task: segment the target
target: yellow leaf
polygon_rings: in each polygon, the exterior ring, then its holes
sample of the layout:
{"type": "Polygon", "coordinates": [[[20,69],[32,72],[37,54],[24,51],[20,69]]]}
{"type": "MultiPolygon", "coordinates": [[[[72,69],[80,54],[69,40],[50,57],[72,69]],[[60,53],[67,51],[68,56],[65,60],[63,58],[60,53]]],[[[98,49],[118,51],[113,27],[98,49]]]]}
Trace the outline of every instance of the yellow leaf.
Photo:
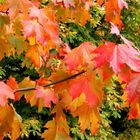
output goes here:
{"type": "Polygon", "coordinates": [[[20,116],[15,112],[14,121],[13,119],[12,129],[11,140],[17,140],[17,139],[20,135],[22,125],[21,122],[22,121],[20,116]]]}
{"type": "Polygon", "coordinates": [[[68,126],[66,121],[67,120],[62,117],[60,117],[60,120],[56,122],[55,120],[52,120],[46,123],[45,127],[48,128],[42,135],[42,138],[44,138],[44,140],[71,140],[71,138],[69,136],[68,131],[69,133],[68,128],[68,126]]]}
{"type": "MultiPolygon", "coordinates": [[[[27,99],[27,103],[29,101],[34,94],[34,91],[32,90],[27,91],[17,92],[15,94],[15,100],[20,100],[20,99],[24,94],[26,101],[27,99]]],[[[29,79],[31,78],[27,77],[23,80],[23,81],[18,84],[18,87],[21,88],[31,87],[35,87],[35,82],[29,79]]]]}
{"type": "Polygon", "coordinates": [[[7,104],[3,107],[0,107],[0,115],[1,113],[0,118],[0,138],[3,139],[4,135],[5,134],[9,134],[11,138],[11,140],[15,140],[19,137],[20,133],[21,123],[21,119],[16,113],[13,107],[7,104]]]}
{"type": "Polygon", "coordinates": [[[74,112],[73,113],[74,116],[79,116],[79,121],[80,127],[83,131],[87,128],[88,128],[90,129],[92,134],[95,134],[98,128],[98,124],[100,120],[99,116],[99,112],[97,108],[98,107],[91,107],[85,103],[84,104],[77,108],[78,109],[74,112]]]}
{"type": "Polygon", "coordinates": [[[79,107],[85,102],[85,94],[82,93],[81,95],[72,101],[68,108],[69,109],[73,112],[74,111],[79,107]]]}

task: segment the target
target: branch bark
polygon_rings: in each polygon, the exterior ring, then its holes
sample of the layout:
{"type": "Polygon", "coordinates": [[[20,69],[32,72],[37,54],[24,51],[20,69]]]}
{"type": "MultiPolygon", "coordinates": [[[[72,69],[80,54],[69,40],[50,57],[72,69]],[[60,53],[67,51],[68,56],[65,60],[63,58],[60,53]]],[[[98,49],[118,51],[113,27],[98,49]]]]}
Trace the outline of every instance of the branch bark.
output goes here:
{"type": "MultiPolygon", "coordinates": [[[[85,70],[82,71],[68,77],[64,78],[60,80],[55,81],[49,84],[42,85],[42,87],[48,87],[52,85],[53,85],[64,82],[71,79],[76,77],[86,72],[85,70]]],[[[14,90],[14,94],[16,92],[21,92],[25,91],[36,90],[37,87],[36,86],[32,86],[32,87],[23,88],[19,88],[14,90]]]]}

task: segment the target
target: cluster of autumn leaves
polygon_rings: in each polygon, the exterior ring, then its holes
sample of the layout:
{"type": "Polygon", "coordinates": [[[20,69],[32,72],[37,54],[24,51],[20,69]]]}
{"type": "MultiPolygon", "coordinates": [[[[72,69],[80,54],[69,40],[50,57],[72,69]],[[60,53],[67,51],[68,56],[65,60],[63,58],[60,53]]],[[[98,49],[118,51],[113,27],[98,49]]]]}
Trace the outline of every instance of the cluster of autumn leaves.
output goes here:
{"type": "Polygon", "coordinates": [[[66,117],[63,110],[69,111],[75,117],[79,116],[79,125],[82,131],[89,127],[91,134],[95,134],[98,128],[98,123],[100,122],[99,111],[102,105],[102,101],[104,97],[104,93],[103,88],[108,84],[110,79],[113,75],[117,76],[124,89],[124,94],[122,97],[124,102],[124,106],[130,106],[129,119],[137,119],[140,115],[140,51],[133,48],[133,43],[129,41],[121,35],[119,30],[121,29],[123,25],[120,17],[122,8],[128,8],[127,3],[123,0],[111,0],[105,1],[101,0],[97,0],[98,4],[105,7],[106,17],[106,21],[111,23],[111,33],[120,36],[124,44],[117,44],[107,41],[103,44],[97,47],[96,47],[90,42],[84,42],[79,46],[71,50],[68,45],[63,43],[59,37],[58,26],[58,22],[75,22],[78,24],[84,25],[90,18],[89,8],[95,4],[92,0],[63,0],[59,1],[55,0],[49,2],[47,6],[41,5],[40,0],[7,0],[0,4],[0,15],[4,18],[2,19],[8,18],[10,22],[6,22],[2,25],[0,39],[2,43],[2,47],[0,49],[0,58],[3,58],[4,54],[9,55],[16,53],[20,54],[21,52],[18,45],[6,40],[9,35],[15,36],[17,40],[22,42],[24,47],[23,51],[26,51],[25,57],[30,59],[42,77],[35,81],[30,80],[29,77],[25,78],[22,82],[17,83],[14,77],[10,77],[6,84],[0,80],[0,113],[2,114],[0,117],[0,140],[7,134],[9,134],[11,139],[16,139],[20,136],[20,132],[22,129],[22,119],[16,112],[13,106],[9,103],[8,99],[11,99],[15,101],[20,100],[22,96],[33,106],[37,106],[39,113],[43,107],[47,107],[51,108],[53,103],[52,113],[54,115],[53,120],[47,122],[45,126],[47,128],[42,135],[42,138],[49,140],[70,139],[69,132],[69,127],[66,120],[66,117]],[[42,68],[44,69],[49,66],[53,69],[52,74],[46,80],[45,73],[40,73],[39,69],[42,68]],[[57,66],[52,66],[48,60],[53,57],[58,60],[57,66]],[[55,49],[58,53],[54,55],[49,54],[51,49],[55,49]]]}

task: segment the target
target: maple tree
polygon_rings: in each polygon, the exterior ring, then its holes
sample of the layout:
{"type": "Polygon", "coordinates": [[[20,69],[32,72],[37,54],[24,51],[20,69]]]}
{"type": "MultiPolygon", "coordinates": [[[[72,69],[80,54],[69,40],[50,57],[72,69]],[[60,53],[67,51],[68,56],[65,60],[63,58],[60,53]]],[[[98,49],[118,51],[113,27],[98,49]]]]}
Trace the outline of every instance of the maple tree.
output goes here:
{"type": "Polygon", "coordinates": [[[38,112],[41,112],[43,108],[50,108],[53,119],[48,121],[45,125],[45,130],[41,137],[48,140],[71,139],[68,125],[66,115],[63,111],[68,111],[74,117],[78,117],[79,128],[84,131],[88,128],[93,136],[98,130],[98,126],[101,122],[100,117],[102,102],[106,95],[104,93],[104,87],[108,84],[111,77],[116,76],[123,87],[124,93],[122,96],[123,102],[124,100],[123,106],[130,106],[129,116],[128,119],[139,119],[140,115],[140,51],[135,48],[133,43],[125,38],[121,33],[121,29],[123,28],[123,23],[121,19],[121,10],[128,7],[127,3],[123,0],[98,0],[95,2],[92,0],[49,0],[45,4],[40,0],[5,0],[0,2],[0,40],[1,44],[0,49],[0,59],[4,58],[5,54],[7,56],[18,54],[25,53],[24,57],[23,66],[28,65],[29,61],[33,64],[40,77],[34,81],[27,77],[19,82],[12,76],[6,81],[0,81],[0,113],[2,114],[0,117],[0,139],[3,139],[7,135],[13,140],[17,139],[20,135],[22,130],[22,119],[16,112],[15,108],[12,104],[17,101],[20,101],[23,96],[30,105],[38,107],[38,112]],[[73,22],[82,26],[91,20],[91,16],[90,9],[96,5],[104,7],[105,11],[105,16],[106,22],[110,24],[110,34],[115,34],[121,41],[121,43],[113,42],[105,40],[99,45],[89,41],[81,43],[79,46],[73,49],[61,39],[58,24],[73,22]],[[47,73],[47,69],[51,70],[50,74],[47,73]]]}

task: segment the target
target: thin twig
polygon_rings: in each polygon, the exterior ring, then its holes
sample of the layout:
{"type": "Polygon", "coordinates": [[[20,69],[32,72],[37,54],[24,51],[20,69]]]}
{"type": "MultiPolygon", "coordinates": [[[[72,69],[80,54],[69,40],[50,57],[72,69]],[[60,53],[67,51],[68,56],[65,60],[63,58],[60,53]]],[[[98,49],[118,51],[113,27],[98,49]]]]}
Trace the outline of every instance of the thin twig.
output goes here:
{"type": "MultiPolygon", "coordinates": [[[[41,86],[43,87],[48,87],[52,85],[53,85],[64,82],[71,79],[76,77],[86,72],[85,70],[82,71],[77,73],[71,76],[58,80],[53,82],[49,84],[45,84],[41,86]]],[[[17,92],[28,91],[32,90],[36,90],[36,86],[32,86],[32,87],[21,88],[15,89],[14,93],[17,92]]]]}

